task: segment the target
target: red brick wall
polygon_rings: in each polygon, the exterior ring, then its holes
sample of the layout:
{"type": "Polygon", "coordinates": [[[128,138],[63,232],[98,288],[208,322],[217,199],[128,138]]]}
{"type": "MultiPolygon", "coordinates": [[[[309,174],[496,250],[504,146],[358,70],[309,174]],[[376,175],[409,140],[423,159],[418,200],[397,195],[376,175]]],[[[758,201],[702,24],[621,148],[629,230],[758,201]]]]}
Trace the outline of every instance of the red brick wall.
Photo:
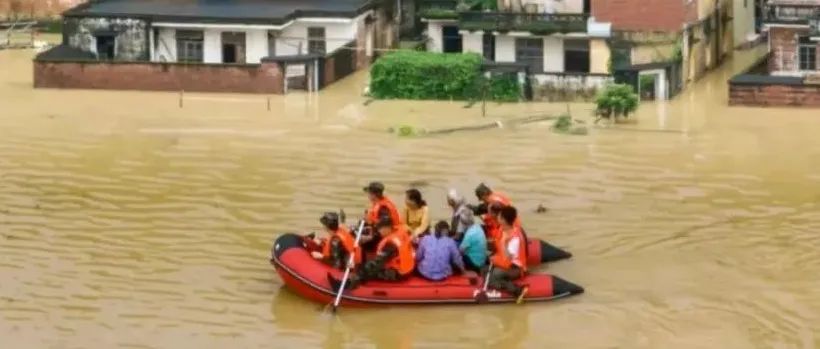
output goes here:
{"type": "Polygon", "coordinates": [[[769,72],[780,71],[798,71],[797,58],[797,35],[808,33],[806,29],[776,27],[769,28],[769,38],[771,58],[769,60],[769,72]]]}
{"type": "Polygon", "coordinates": [[[797,106],[820,107],[820,85],[742,85],[730,84],[729,89],[729,105],[756,106],[797,106]]]}
{"type": "Polygon", "coordinates": [[[282,94],[284,85],[282,71],[277,63],[264,63],[260,65],[246,66],[211,65],[189,65],[158,63],[51,62],[47,61],[34,61],[34,87],[41,88],[113,89],[118,90],[142,90],[210,92],[266,93],[282,94]]]}
{"type": "Polygon", "coordinates": [[[592,0],[592,15],[600,22],[611,22],[614,30],[647,31],[682,31],[684,23],[697,19],[697,0],[693,0],[686,5],[686,0],[592,0]]]}

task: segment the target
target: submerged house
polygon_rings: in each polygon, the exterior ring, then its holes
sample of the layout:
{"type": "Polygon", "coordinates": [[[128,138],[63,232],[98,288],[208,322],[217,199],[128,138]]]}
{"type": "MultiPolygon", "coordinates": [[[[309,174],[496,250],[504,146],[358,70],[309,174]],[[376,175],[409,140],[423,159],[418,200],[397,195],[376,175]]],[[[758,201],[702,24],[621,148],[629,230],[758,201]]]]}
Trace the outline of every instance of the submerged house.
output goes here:
{"type": "Polygon", "coordinates": [[[733,105],[778,106],[807,106],[820,107],[820,0],[768,0],[764,8],[763,31],[768,34],[768,55],[747,71],[732,78],[729,83],[729,103],[733,105]]]}
{"type": "Polygon", "coordinates": [[[366,0],[95,0],[70,9],[63,14],[64,30],[62,44],[39,55],[35,60],[35,87],[173,90],[230,92],[282,93],[294,89],[317,90],[370,63],[378,49],[395,46],[397,39],[396,15],[391,1],[366,0]]]}
{"type": "Polygon", "coordinates": [[[481,54],[490,63],[490,69],[506,70],[518,70],[527,74],[534,99],[558,100],[593,97],[596,90],[612,80],[609,70],[610,53],[607,41],[610,36],[610,24],[597,22],[590,14],[590,0],[505,0],[493,1],[419,0],[419,16],[426,25],[427,51],[448,53],[457,52],[472,52],[481,54]]]}

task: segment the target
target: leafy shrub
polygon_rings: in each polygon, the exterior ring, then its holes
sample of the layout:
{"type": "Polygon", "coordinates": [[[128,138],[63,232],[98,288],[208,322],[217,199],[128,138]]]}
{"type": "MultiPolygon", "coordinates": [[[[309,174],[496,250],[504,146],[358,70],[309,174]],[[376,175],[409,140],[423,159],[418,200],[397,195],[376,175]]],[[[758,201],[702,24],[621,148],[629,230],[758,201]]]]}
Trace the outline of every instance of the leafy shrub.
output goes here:
{"type": "Polygon", "coordinates": [[[608,117],[612,116],[617,117],[622,116],[627,117],[638,108],[639,98],[630,85],[618,84],[612,84],[604,88],[599,94],[596,99],[596,113],[603,117],[608,117]]]}
{"type": "Polygon", "coordinates": [[[502,102],[515,102],[519,100],[521,96],[521,89],[517,74],[513,73],[509,73],[507,74],[494,74],[489,78],[488,85],[487,98],[491,100],[502,102]]]}
{"type": "Polygon", "coordinates": [[[489,81],[485,81],[481,73],[482,56],[473,53],[459,54],[448,54],[412,51],[398,51],[384,56],[375,63],[371,70],[370,92],[374,98],[385,99],[418,99],[459,100],[480,98],[483,88],[489,88],[487,99],[506,101],[518,100],[520,89],[517,79],[509,76],[493,76],[489,81]]]}

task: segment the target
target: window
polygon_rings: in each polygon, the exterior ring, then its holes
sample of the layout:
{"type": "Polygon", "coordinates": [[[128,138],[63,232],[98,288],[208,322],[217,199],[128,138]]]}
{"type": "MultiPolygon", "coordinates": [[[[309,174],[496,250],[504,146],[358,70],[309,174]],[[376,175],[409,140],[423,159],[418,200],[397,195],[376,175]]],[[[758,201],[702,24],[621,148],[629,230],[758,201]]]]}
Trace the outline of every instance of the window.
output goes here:
{"type": "Polygon", "coordinates": [[[442,29],[442,52],[447,53],[462,53],[462,39],[461,35],[457,26],[443,26],[442,29]]]}
{"type": "Polygon", "coordinates": [[[540,38],[517,38],[516,43],[515,62],[527,65],[530,73],[538,73],[543,72],[543,65],[544,61],[543,50],[543,46],[544,40],[540,38]]]}
{"type": "Polygon", "coordinates": [[[326,48],[325,27],[308,27],[308,53],[313,54],[326,55],[326,48]]]}
{"type": "Polygon", "coordinates": [[[491,61],[495,61],[495,36],[491,33],[485,33],[482,38],[483,42],[483,54],[484,58],[491,61]]]}
{"type": "Polygon", "coordinates": [[[199,63],[203,62],[203,31],[183,30],[176,30],[177,54],[177,62],[199,63]]]}
{"type": "Polygon", "coordinates": [[[585,73],[589,73],[590,69],[590,49],[588,40],[564,40],[564,68],[565,72],[585,73]]]}
{"type": "Polygon", "coordinates": [[[817,70],[817,43],[811,41],[809,37],[800,37],[799,40],[798,58],[799,64],[799,69],[802,71],[810,71],[817,70]]]}
{"type": "Polygon", "coordinates": [[[108,34],[104,35],[96,35],[96,47],[98,58],[101,60],[113,60],[115,55],[116,37],[113,35],[108,34]]]}

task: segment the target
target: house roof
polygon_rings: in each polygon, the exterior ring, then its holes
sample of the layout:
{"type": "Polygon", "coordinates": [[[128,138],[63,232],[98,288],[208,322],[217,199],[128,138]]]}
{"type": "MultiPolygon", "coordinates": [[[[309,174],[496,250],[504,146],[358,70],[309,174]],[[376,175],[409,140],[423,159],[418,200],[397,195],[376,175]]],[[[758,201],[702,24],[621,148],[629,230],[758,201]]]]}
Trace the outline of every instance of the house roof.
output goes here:
{"type": "Polygon", "coordinates": [[[281,24],[298,17],[340,17],[351,18],[372,7],[376,0],[93,0],[66,11],[63,15],[67,17],[117,17],[142,18],[157,21],[194,22],[201,23],[244,23],[281,24]]]}

